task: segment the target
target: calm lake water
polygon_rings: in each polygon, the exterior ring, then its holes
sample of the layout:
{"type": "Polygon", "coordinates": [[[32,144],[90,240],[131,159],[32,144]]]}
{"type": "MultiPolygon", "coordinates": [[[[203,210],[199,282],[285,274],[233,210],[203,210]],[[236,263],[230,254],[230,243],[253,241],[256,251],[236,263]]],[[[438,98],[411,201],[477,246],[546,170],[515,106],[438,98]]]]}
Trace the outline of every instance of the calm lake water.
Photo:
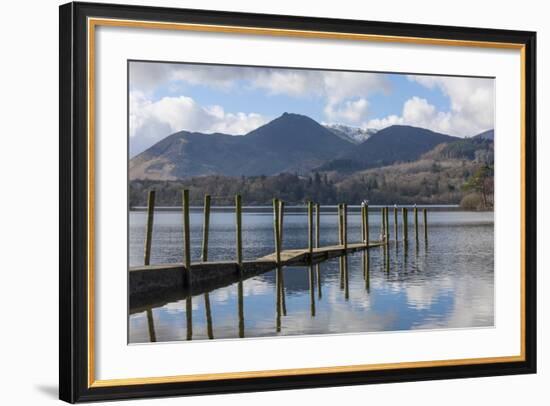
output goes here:
{"type": "MultiPolygon", "coordinates": [[[[347,255],[347,284],[342,285],[339,258],[332,259],[312,267],[283,267],[285,315],[277,311],[276,270],[210,292],[137,312],[129,311],[129,343],[135,343],[207,339],[290,335],[390,331],[418,329],[482,327],[492,326],[494,319],[494,253],[493,212],[429,211],[429,242],[424,243],[422,226],[419,227],[419,244],[415,243],[412,209],[409,214],[409,243],[406,248],[401,241],[402,228],[399,223],[399,243],[395,243],[393,210],[390,210],[390,244],[386,254],[383,248],[369,249],[368,259],[361,253],[347,255]]],[[[151,264],[182,262],[182,217],[180,211],[157,211],[155,215],[151,264]]],[[[252,259],[273,253],[273,221],[270,209],[245,209],[243,216],[243,254],[245,259],[252,259]]],[[[209,261],[235,259],[235,214],[228,210],[216,209],[211,214],[209,248],[209,261]]],[[[307,218],[303,209],[289,209],[284,218],[284,249],[307,247],[307,218]]],[[[146,212],[132,210],[130,214],[129,251],[130,266],[142,265],[146,212]]],[[[337,244],[337,223],[336,208],[321,213],[321,245],[337,244]]],[[[199,261],[202,235],[202,210],[191,210],[192,260],[199,261]]],[[[348,242],[360,241],[360,213],[350,208],[348,216],[348,242]]],[[[381,219],[378,209],[372,209],[369,218],[371,239],[379,239],[381,219]]]]}

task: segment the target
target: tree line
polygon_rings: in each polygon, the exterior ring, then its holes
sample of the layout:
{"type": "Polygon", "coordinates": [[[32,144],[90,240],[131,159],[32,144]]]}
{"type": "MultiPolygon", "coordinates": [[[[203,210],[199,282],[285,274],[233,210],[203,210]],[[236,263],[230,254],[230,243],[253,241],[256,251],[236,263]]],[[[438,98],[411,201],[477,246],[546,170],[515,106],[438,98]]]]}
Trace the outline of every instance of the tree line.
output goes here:
{"type": "Polygon", "coordinates": [[[335,172],[313,173],[308,176],[299,175],[295,173],[284,173],[273,176],[230,177],[217,175],[194,177],[185,179],[168,181],[134,180],[129,183],[129,207],[145,206],[149,190],[155,189],[157,206],[181,206],[181,190],[190,189],[191,205],[201,205],[205,194],[211,195],[215,205],[233,205],[235,194],[240,194],[245,205],[269,205],[274,197],[280,198],[289,204],[302,204],[310,200],[324,204],[335,204],[340,203],[357,204],[364,200],[368,200],[370,204],[460,204],[469,209],[491,209],[493,200],[493,173],[492,166],[465,160],[432,161],[395,165],[366,171],[350,175],[335,172]]]}

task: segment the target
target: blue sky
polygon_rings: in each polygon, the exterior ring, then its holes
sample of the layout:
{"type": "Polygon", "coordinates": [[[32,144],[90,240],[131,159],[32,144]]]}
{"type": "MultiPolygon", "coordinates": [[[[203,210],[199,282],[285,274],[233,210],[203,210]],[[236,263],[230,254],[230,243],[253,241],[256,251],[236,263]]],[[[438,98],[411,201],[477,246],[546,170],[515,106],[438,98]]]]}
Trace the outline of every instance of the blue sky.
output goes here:
{"type": "Polygon", "coordinates": [[[325,71],[317,70],[147,62],[134,62],[129,64],[130,118],[130,155],[135,155],[174,132],[182,130],[210,133],[219,132],[240,136],[287,112],[304,114],[324,124],[343,124],[356,127],[379,129],[395,124],[413,125],[461,137],[471,136],[494,127],[494,79],[359,72],[325,71]]]}

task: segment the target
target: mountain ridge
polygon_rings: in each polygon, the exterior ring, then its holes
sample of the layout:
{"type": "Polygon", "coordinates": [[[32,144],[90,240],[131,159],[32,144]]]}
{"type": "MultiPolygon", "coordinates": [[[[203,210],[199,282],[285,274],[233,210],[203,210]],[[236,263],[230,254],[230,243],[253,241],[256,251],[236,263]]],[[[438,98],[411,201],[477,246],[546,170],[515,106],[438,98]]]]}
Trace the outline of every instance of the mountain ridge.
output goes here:
{"type": "MultiPolygon", "coordinates": [[[[384,128],[369,136],[365,141],[356,144],[339,136],[329,129],[307,116],[293,113],[284,114],[242,136],[236,136],[220,133],[205,134],[197,132],[181,131],[171,134],[131,159],[129,165],[130,179],[171,180],[210,175],[237,176],[270,176],[282,173],[308,174],[314,171],[331,171],[352,172],[399,162],[414,161],[440,144],[451,144],[463,139],[417,127],[397,125],[384,128]]],[[[491,130],[475,136],[480,137],[491,130]]]]}

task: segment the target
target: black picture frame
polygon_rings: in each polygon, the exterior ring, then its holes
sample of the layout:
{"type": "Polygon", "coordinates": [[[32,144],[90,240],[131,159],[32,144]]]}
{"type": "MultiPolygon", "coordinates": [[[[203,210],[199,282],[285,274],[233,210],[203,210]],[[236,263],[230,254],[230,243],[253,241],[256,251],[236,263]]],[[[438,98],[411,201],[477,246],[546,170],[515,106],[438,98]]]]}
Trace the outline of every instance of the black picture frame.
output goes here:
{"type": "Polygon", "coordinates": [[[60,229],[59,310],[60,321],[59,362],[59,398],[68,402],[75,402],[135,398],[258,391],[442,379],[535,373],[536,369],[536,36],[535,32],[334,19],[136,6],[84,3],[68,3],[60,7],[60,31],[59,35],[60,63],[60,103],[59,107],[60,145],[59,177],[60,187],[59,225],[60,229]],[[207,381],[154,383],[95,387],[90,385],[88,374],[88,288],[87,272],[88,260],[87,243],[88,235],[87,212],[89,201],[87,186],[87,29],[86,21],[90,17],[266,28],[348,33],[421,38],[520,44],[525,52],[524,114],[524,146],[525,150],[524,173],[524,209],[525,249],[523,258],[525,271],[524,289],[524,360],[513,362],[480,363],[468,365],[433,366],[357,372],[315,373],[300,375],[211,380],[207,381]]]}

